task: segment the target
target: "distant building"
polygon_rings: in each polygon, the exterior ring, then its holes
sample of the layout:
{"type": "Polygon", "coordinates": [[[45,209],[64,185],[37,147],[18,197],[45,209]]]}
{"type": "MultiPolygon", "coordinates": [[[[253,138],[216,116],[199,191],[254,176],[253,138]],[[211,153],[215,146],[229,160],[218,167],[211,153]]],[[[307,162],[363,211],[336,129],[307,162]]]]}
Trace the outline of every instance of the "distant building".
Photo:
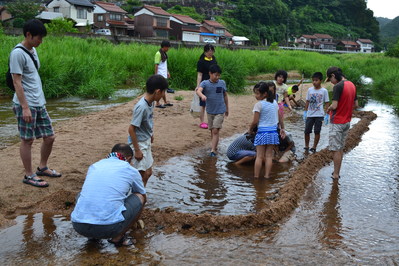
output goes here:
{"type": "Polygon", "coordinates": [[[175,14],[171,14],[170,20],[170,24],[172,29],[170,32],[170,36],[174,36],[177,40],[195,42],[200,42],[200,33],[201,23],[195,20],[188,16],[175,14]]]}
{"type": "Polygon", "coordinates": [[[112,35],[128,35],[128,24],[125,20],[125,16],[127,12],[115,4],[106,2],[98,1],[94,2],[95,6],[94,13],[94,27],[97,29],[105,28],[106,29],[110,29],[112,35]]]}
{"type": "Polygon", "coordinates": [[[229,32],[227,37],[226,35],[226,29],[223,25],[216,21],[212,20],[204,20],[202,23],[202,28],[206,30],[202,31],[201,32],[201,42],[205,42],[210,39],[214,39],[217,43],[227,43],[229,42],[225,40],[227,39],[231,39],[233,37],[229,32]]]}
{"type": "Polygon", "coordinates": [[[52,12],[44,11],[40,13],[40,14],[35,17],[40,20],[44,23],[48,23],[55,19],[61,19],[63,18],[63,14],[61,13],[52,12]]]}
{"type": "Polygon", "coordinates": [[[295,41],[296,47],[301,48],[313,48],[314,44],[315,41],[316,43],[317,37],[313,35],[304,35],[306,34],[302,35],[299,38],[295,38],[295,41]]]}
{"type": "Polygon", "coordinates": [[[373,41],[372,41],[368,39],[359,39],[356,41],[360,46],[360,51],[364,53],[369,53],[374,52],[374,45],[373,41]]]}
{"type": "Polygon", "coordinates": [[[135,31],[135,35],[142,37],[150,37],[169,38],[169,31],[171,30],[170,23],[170,18],[172,15],[164,10],[162,8],[148,5],[144,5],[139,11],[134,14],[135,18],[134,21],[135,31]]]}
{"type": "Polygon", "coordinates": [[[358,52],[360,51],[360,46],[357,42],[345,40],[342,40],[338,42],[336,46],[337,50],[347,51],[358,52]]]}
{"type": "Polygon", "coordinates": [[[5,6],[0,6],[0,20],[2,21],[6,21],[12,18],[12,16],[7,10],[5,6]]]}
{"type": "Polygon", "coordinates": [[[336,46],[334,42],[333,41],[333,37],[327,34],[314,34],[314,35],[317,39],[313,43],[313,48],[316,49],[335,50],[336,50],[336,46]]]}
{"type": "Polygon", "coordinates": [[[82,30],[88,25],[93,25],[94,21],[93,11],[95,6],[88,0],[50,0],[46,5],[49,12],[62,13],[63,17],[72,19],[76,22],[75,27],[82,30]]]}

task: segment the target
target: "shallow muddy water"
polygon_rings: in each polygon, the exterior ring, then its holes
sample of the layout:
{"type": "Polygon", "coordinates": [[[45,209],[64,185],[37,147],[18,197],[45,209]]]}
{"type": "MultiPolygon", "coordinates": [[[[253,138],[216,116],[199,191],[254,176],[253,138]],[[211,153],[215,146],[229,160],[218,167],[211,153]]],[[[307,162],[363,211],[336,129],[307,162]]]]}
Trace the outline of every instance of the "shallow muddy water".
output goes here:
{"type": "MultiPolygon", "coordinates": [[[[89,99],[85,99],[77,97],[68,97],[57,99],[51,99],[47,100],[46,107],[53,122],[61,121],[90,112],[102,110],[134,99],[141,91],[138,89],[118,89],[111,98],[103,100],[89,99]]],[[[0,98],[0,149],[8,145],[15,143],[19,141],[17,123],[12,110],[12,98],[0,98]]]]}
{"type": "MultiPolygon", "coordinates": [[[[217,263],[223,265],[279,265],[283,264],[296,265],[339,265],[346,264],[377,265],[398,265],[399,261],[399,148],[399,119],[389,106],[370,101],[364,109],[374,111],[378,116],[364,135],[358,146],[345,155],[339,182],[331,180],[332,165],[323,167],[308,188],[297,209],[288,217],[275,226],[223,234],[186,235],[178,233],[166,234],[161,230],[146,234],[132,233],[137,240],[135,247],[117,249],[105,241],[94,243],[74,232],[68,218],[54,214],[23,215],[16,218],[16,225],[0,231],[0,265],[30,264],[116,264],[207,265],[217,263]]],[[[256,212],[263,206],[264,200],[284,183],[284,177],[295,164],[273,169],[273,181],[254,182],[251,177],[252,167],[235,168],[221,155],[217,159],[207,157],[208,150],[196,150],[191,154],[171,159],[163,165],[155,168],[154,175],[148,183],[149,207],[156,208],[172,207],[179,211],[196,213],[211,212],[217,215],[256,212]],[[212,172],[210,176],[203,175],[204,170],[212,172]]],[[[298,158],[301,159],[303,147],[302,134],[303,123],[300,118],[287,121],[286,126],[295,137],[298,158]]],[[[323,128],[320,149],[327,146],[327,131],[323,128]]],[[[221,154],[233,138],[221,142],[221,154]]]]}

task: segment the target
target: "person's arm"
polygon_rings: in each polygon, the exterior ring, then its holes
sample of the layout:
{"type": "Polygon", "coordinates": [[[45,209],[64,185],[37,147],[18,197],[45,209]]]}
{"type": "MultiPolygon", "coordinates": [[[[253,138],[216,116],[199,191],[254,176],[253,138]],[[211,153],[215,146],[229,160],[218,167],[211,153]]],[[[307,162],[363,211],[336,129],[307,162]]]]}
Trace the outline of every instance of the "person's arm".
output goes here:
{"type": "Polygon", "coordinates": [[[285,103],[286,103],[288,107],[292,112],[292,109],[288,95],[287,91],[285,91],[283,95],[285,103]]]}
{"type": "Polygon", "coordinates": [[[287,144],[287,148],[283,151],[286,152],[288,151],[291,150],[294,145],[294,142],[292,141],[290,141],[288,145],[287,144]]]}
{"type": "Polygon", "coordinates": [[[201,98],[201,100],[205,102],[207,98],[203,93],[203,87],[198,87],[198,89],[196,91],[197,95],[201,98]]]}
{"type": "Polygon", "coordinates": [[[284,119],[282,118],[284,118],[282,113],[280,112],[278,112],[278,116],[280,131],[280,135],[283,140],[286,136],[285,131],[284,119]]]}
{"type": "Polygon", "coordinates": [[[157,74],[158,72],[158,66],[160,65],[156,64],[155,65],[155,73],[153,74],[157,74]]]}
{"type": "Polygon", "coordinates": [[[139,147],[138,142],[137,136],[135,130],[135,126],[131,125],[130,124],[128,131],[132,141],[132,144],[134,148],[134,156],[136,160],[140,160],[143,159],[143,154],[139,147]]]}
{"type": "Polygon", "coordinates": [[[225,100],[226,109],[225,116],[227,117],[229,114],[229,105],[227,92],[225,90],[224,95],[224,102],[225,100]]]}
{"type": "Polygon", "coordinates": [[[297,86],[299,87],[302,83],[304,79],[303,77],[298,83],[297,86]]]}
{"type": "Polygon", "coordinates": [[[248,133],[251,134],[253,134],[254,128],[258,125],[260,116],[260,113],[256,111],[255,111],[253,115],[253,119],[249,127],[248,133]]]}
{"type": "Polygon", "coordinates": [[[200,84],[202,80],[203,73],[201,72],[197,72],[197,80],[196,89],[199,88],[200,84]]]}
{"type": "Polygon", "coordinates": [[[20,74],[12,74],[14,89],[15,87],[15,92],[17,96],[20,105],[21,105],[23,113],[23,120],[28,123],[32,122],[32,115],[28,104],[26,100],[26,99],[22,85],[22,75],[20,74]]]}

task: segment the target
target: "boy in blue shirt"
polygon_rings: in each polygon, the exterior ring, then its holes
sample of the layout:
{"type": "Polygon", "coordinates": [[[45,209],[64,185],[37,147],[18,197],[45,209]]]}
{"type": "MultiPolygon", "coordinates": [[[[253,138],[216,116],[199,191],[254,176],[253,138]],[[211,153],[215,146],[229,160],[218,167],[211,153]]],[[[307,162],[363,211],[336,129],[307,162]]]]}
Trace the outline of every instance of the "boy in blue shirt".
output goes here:
{"type": "Polygon", "coordinates": [[[228,99],[226,85],[224,81],[220,79],[222,71],[218,65],[215,64],[210,66],[209,71],[210,79],[202,81],[196,93],[200,97],[202,101],[206,102],[206,109],[208,120],[208,127],[211,131],[211,151],[210,156],[215,157],[217,152],[217,148],[219,140],[219,133],[223,123],[225,116],[228,117],[228,99]]]}
{"type": "Polygon", "coordinates": [[[140,173],[142,177],[144,185],[146,185],[148,180],[152,174],[152,169],[153,159],[151,149],[151,143],[153,143],[153,115],[154,103],[160,100],[164,96],[168,86],[167,80],[162,75],[153,75],[147,80],[146,85],[147,92],[145,94],[133,108],[133,116],[128,130],[129,134],[128,142],[134,151],[133,165],[140,173]]]}

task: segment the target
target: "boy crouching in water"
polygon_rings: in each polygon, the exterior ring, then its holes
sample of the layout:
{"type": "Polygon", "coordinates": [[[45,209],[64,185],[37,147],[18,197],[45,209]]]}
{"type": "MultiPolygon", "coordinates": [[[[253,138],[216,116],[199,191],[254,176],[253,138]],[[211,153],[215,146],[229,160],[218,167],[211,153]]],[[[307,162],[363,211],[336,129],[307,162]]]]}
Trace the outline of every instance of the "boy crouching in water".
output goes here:
{"type": "Polygon", "coordinates": [[[146,81],[146,93],[137,103],[134,107],[131,123],[128,130],[129,134],[128,142],[134,151],[134,157],[132,162],[133,166],[140,172],[145,187],[148,180],[152,174],[152,169],[153,159],[151,149],[151,143],[153,143],[153,115],[154,103],[160,100],[164,96],[168,86],[167,80],[162,75],[153,75],[146,81]]]}
{"type": "Polygon", "coordinates": [[[206,109],[208,120],[208,127],[211,132],[211,151],[210,156],[215,157],[217,153],[217,148],[219,140],[219,132],[222,127],[225,115],[227,117],[229,112],[227,91],[225,82],[222,80],[220,78],[222,71],[218,65],[215,64],[210,66],[209,71],[210,79],[202,81],[196,93],[201,99],[201,100],[206,102],[206,109]]]}

